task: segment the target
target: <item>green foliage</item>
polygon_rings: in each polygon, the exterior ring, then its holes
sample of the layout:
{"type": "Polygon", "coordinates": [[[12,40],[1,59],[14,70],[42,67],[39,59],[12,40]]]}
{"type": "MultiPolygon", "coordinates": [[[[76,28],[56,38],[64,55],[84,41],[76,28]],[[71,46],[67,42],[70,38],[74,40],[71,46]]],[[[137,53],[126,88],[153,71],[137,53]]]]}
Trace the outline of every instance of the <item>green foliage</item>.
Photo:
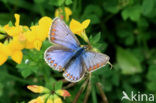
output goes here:
{"type": "Polygon", "coordinates": [[[116,56],[117,60],[117,61],[121,68],[123,74],[133,74],[137,73],[142,72],[142,69],[139,61],[138,58],[137,58],[130,52],[119,47],[117,49],[117,58],[116,56]]]}
{"type": "MultiPolygon", "coordinates": [[[[90,19],[91,23],[86,30],[86,34],[88,35],[90,42],[93,47],[106,54],[110,57],[110,62],[114,65],[111,71],[109,64],[92,73],[91,80],[91,93],[89,96],[88,103],[98,103],[102,102],[101,94],[96,85],[99,81],[102,85],[102,89],[105,93],[108,99],[109,103],[121,103],[122,92],[123,90],[129,93],[132,91],[146,93],[150,94],[151,93],[156,94],[156,50],[155,46],[156,32],[156,0],[89,0],[85,1],[79,0],[13,0],[1,0],[0,3],[0,26],[0,41],[6,44],[9,40],[3,41],[3,39],[7,37],[2,36],[5,32],[1,30],[1,27],[9,22],[9,26],[14,25],[14,13],[21,13],[20,24],[29,25],[33,25],[43,16],[48,16],[54,18],[55,10],[60,7],[68,6],[72,12],[71,20],[73,18],[82,22],[86,19],[90,19]]],[[[60,82],[63,78],[62,73],[53,70],[45,63],[44,58],[44,52],[51,44],[46,39],[40,51],[34,50],[23,50],[23,59],[21,64],[16,64],[9,59],[4,65],[0,66],[0,103],[26,103],[30,100],[37,97],[37,95],[32,93],[26,89],[26,86],[34,84],[37,85],[41,85],[51,89],[60,89],[66,87],[69,83],[60,82]]],[[[83,80],[67,90],[68,90],[72,96],[62,101],[66,103],[71,103],[74,99],[76,95],[84,81],[83,80]]],[[[85,96],[87,90],[85,89],[80,96],[77,103],[83,103],[85,96]]],[[[129,101],[124,101],[125,103],[129,103],[129,101]]]]}

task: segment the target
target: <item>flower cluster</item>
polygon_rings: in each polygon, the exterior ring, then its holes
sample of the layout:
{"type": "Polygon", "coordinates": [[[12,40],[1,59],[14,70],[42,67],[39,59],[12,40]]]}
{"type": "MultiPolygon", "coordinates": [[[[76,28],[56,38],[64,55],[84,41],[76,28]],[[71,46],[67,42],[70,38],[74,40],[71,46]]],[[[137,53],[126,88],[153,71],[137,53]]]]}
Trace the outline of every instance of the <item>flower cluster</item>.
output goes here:
{"type": "Polygon", "coordinates": [[[19,24],[20,22],[20,16],[19,14],[15,14],[15,18],[16,20],[15,25],[9,24],[5,25],[2,29],[1,27],[1,31],[6,34],[6,38],[7,38],[4,43],[1,43],[0,41],[0,65],[2,65],[7,60],[9,56],[13,59],[12,60],[19,64],[21,63],[23,55],[22,50],[25,49],[30,49],[37,48],[35,49],[40,50],[42,43],[47,37],[48,35],[50,24],[51,26],[52,19],[48,17],[42,17],[39,21],[38,25],[31,26],[30,29],[28,26],[24,26],[19,24]]]}
{"type": "MultiPolygon", "coordinates": [[[[42,17],[39,21],[37,25],[34,25],[30,27],[22,25],[20,25],[20,15],[18,14],[16,14],[14,15],[16,20],[14,25],[11,23],[8,24],[3,27],[0,27],[0,33],[2,32],[3,33],[7,35],[2,35],[0,34],[0,39],[2,38],[6,38],[4,43],[0,42],[0,65],[4,64],[7,61],[8,57],[11,57],[13,61],[14,61],[19,64],[21,63],[23,56],[22,50],[25,49],[35,49],[40,50],[42,43],[48,36],[50,26],[52,22],[52,19],[49,17],[42,17]]],[[[72,19],[69,24],[70,28],[73,33],[78,35],[87,42],[89,42],[88,38],[86,35],[85,30],[88,26],[90,22],[89,18],[81,23],[77,21],[74,19],[72,19]]],[[[67,22],[69,22],[69,17],[72,13],[72,12],[69,8],[65,7],[64,9],[60,8],[56,9],[55,14],[56,17],[59,17],[63,19],[67,22]]]]}
{"type": "Polygon", "coordinates": [[[28,102],[31,103],[62,103],[62,101],[60,97],[58,96],[61,96],[65,98],[65,97],[69,97],[70,95],[70,93],[66,90],[64,90],[60,89],[55,91],[51,91],[51,90],[42,86],[32,85],[28,85],[27,88],[33,92],[36,93],[40,93],[44,94],[28,102]]]}

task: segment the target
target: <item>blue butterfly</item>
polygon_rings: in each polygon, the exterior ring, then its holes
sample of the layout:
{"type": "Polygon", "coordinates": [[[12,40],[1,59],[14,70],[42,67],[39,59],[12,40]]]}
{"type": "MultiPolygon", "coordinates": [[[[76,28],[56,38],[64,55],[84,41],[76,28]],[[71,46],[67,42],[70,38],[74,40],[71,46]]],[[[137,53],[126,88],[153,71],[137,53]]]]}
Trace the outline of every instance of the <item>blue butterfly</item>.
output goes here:
{"type": "Polygon", "coordinates": [[[63,75],[65,78],[67,80],[71,82],[77,82],[81,80],[86,72],[92,72],[106,65],[109,61],[109,56],[108,56],[104,54],[88,50],[87,46],[81,47],[79,42],[75,35],[74,35],[68,27],[61,19],[57,18],[56,17],[53,21],[53,22],[50,29],[49,38],[50,42],[54,43],[55,45],[48,48],[45,52],[44,56],[45,60],[48,64],[51,67],[55,70],[60,71],[64,71],[63,75]]]}

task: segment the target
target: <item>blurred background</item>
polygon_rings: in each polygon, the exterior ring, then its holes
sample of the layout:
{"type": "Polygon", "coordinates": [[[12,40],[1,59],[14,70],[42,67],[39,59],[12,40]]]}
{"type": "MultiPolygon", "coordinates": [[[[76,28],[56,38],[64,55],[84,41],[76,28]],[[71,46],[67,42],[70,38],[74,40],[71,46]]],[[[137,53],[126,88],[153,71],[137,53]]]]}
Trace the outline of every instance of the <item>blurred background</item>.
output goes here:
{"type": "MultiPolygon", "coordinates": [[[[103,53],[104,53],[110,56],[110,62],[114,65],[111,71],[109,64],[103,68],[98,70],[92,74],[92,88],[91,93],[89,97],[88,103],[103,103],[102,98],[98,89],[94,84],[94,83],[98,81],[102,84],[102,88],[106,95],[108,99],[109,103],[118,103],[122,102],[129,103],[129,101],[121,101],[122,91],[124,91],[130,95],[131,91],[149,94],[154,94],[156,99],[156,42],[156,0],[84,0],[18,0],[0,0],[0,25],[3,26],[7,24],[11,21],[15,23],[14,14],[17,13],[21,15],[20,24],[30,26],[37,23],[40,18],[44,16],[48,16],[54,19],[56,9],[60,8],[69,7],[73,13],[70,17],[70,21],[72,18],[81,22],[87,19],[91,20],[90,24],[86,31],[92,45],[97,48],[103,53]]],[[[26,86],[32,84],[40,85],[45,86],[51,85],[52,82],[62,79],[62,73],[59,73],[52,70],[50,68],[45,62],[43,58],[43,54],[46,48],[51,44],[46,40],[43,44],[41,51],[29,50],[23,50],[24,55],[23,60],[21,64],[17,64],[10,59],[8,59],[6,63],[0,66],[0,103],[26,103],[32,99],[38,96],[38,94],[35,94],[27,90],[26,86]],[[24,63],[26,59],[30,60],[29,64],[24,63]]],[[[83,82],[79,82],[79,83],[72,87],[68,89],[72,96],[62,101],[66,103],[71,103],[74,99],[79,89],[83,82]]],[[[76,102],[78,103],[82,103],[85,95],[85,90],[76,102]]],[[[69,83],[63,83],[63,86],[65,86],[69,83]]],[[[145,101],[141,102],[143,103],[148,103],[145,101]]],[[[135,103],[140,103],[140,102],[132,102],[135,103]]]]}

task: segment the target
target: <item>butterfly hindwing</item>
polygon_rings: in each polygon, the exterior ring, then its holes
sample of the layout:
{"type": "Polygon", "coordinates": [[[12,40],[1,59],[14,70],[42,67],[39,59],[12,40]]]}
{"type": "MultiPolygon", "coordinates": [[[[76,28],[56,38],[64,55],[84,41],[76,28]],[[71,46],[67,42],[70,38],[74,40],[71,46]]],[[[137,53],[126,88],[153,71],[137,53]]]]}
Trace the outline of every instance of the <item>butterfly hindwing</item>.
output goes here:
{"type": "Polygon", "coordinates": [[[88,72],[92,72],[98,69],[99,68],[103,67],[104,66],[108,63],[109,59],[109,56],[108,56],[104,54],[91,51],[86,51],[83,55],[82,53],[82,57],[86,66],[86,68],[88,72]]]}
{"type": "Polygon", "coordinates": [[[80,44],[76,37],[75,36],[64,22],[65,21],[60,20],[62,19],[57,18],[56,17],[53,21],[50,29],[49,38],[52,43],[58,44],[66,47],[71,49],[75,49],[80,46],[80,44]]]}
{"type": "Polygon", "coordinates": [[[82,79],[85,73],[85,66],[83,61],[82,60],[81,56],[79,56],[75,58],[71,60],[71,61],[67,66],[64,73],[63,72],[63,76],[64,76],[66,80],[73,82],[77,82],[82,79]]]}
{"type": "Polygon", "coordinates": [[[49,65],[51,67],[55,70],[60,71],[62,71],[65,66],[69,61],[72,57],[73,56],[73,52],[69,49],[61,46],[52,46],[48,48],[45,52],[44,56],[45,60],[49,65]]]}

